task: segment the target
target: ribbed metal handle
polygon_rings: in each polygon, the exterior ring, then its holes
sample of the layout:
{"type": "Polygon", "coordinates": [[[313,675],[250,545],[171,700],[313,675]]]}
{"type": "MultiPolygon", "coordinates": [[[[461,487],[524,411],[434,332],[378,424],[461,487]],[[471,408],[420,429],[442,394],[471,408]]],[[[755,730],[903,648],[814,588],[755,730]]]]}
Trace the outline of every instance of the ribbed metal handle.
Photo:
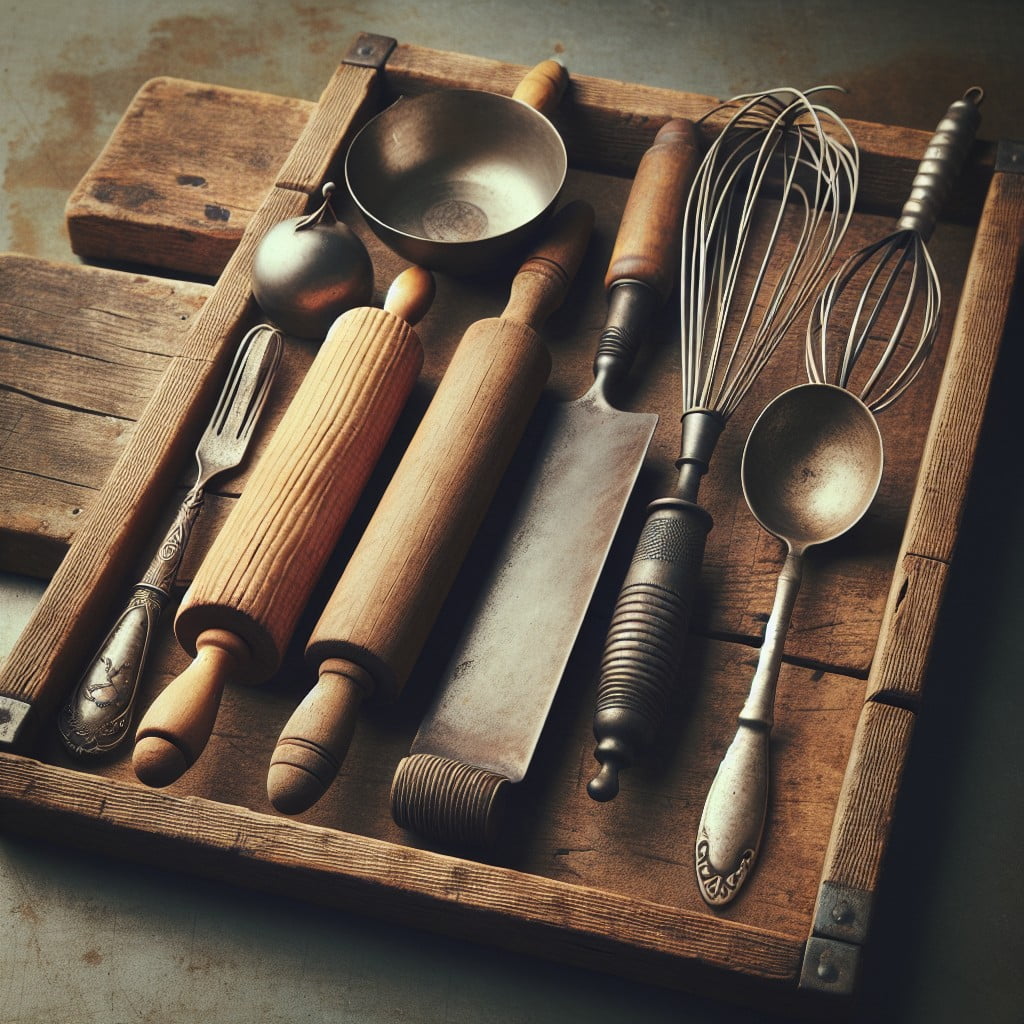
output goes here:
{"type": "Polygon", "coordinates": [[[391,791],[392,816],[398,825],[431,840],[447,844],[488,847],[493,844],[501,824],[509,780],[494,772],[448,758],[427,754],[413,754],[401,760],[396,770],[391,791]]]}
{"type": "Polygon", "coordinates": [[[618,771],[631,763],[637,751],[649,744],[664,714],[671,688],[679,669],[695,592],[700,576],[706,540],[712,525],[711,516],[696,503],[670,497],[653,503],[614,610],[603,656],[593,730],[598,741],[595,756],[602,766],[599,775],[588,784],[588,792],[595,800],[611,800],[618,792],[618,771]]]}
{"type": "Polygon", "coordinates": [[[901,229],[915,231],[925,240],[929,239],[973,143],[980,120],[979,107],[984,95],[979,87],[971,87],[964,96],[949,107],[927,147],[912,184],[910,196],[904,205],[898,224],[901,229]]]}

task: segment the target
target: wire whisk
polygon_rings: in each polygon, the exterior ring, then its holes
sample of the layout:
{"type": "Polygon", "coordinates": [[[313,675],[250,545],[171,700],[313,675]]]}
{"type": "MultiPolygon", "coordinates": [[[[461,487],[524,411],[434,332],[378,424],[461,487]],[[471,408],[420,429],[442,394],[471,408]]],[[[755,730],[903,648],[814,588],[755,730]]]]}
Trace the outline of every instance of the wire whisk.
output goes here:
{"type": "Polygon", "coordinates": [[[926,362],[940,325],[941,287],[927,244],[971,146],[978,126],[984,91],[974,86],[950,106],[927,147],[894,231],[850,256],[826,284],[812,308],[806,334],[805,357],[808,380],[818,383],[831,383],[852,391],[876,414],[895,402],[917,377],[926,362]]]}
{"type": "Polygon", "coordinates": [[[676,493],[653,503],[613,613],[602,663],[594,725],[600,773],[587,787],[593,799],[608,800],[618,793],[618,773],[652,740],[678,671],[711,518],[696,498],[721,431],[821,283],[849,225],[859,179],[859,153],[851,133],[837,115],[814,100],[814,94],[834,87],[825,86],[805,92],[789,88],[736,97],[725,105],[736,109],[702,159],[684,211],[681,264],[682,432],[676,493]]]}

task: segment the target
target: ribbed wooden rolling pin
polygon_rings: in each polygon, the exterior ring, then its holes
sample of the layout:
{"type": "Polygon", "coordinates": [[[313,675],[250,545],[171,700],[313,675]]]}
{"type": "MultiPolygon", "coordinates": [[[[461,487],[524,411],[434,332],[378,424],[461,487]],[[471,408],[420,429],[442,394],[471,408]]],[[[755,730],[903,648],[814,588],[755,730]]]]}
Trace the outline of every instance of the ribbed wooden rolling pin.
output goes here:
{"type": "Polygon", "coordinates": [[[278,667],[301,612],[388,439],[421,369],[424,351],[413,328],[433,300],[434,282],[428,271],[411,267],[394,280],[382,309],[365,306],[348,311],[335,321],[240,497],[204,559],[177,613],[174,630],[181,645],[196,656],[191,666],[168,685],[149,708],[137,729],[133,765],[138,778],[152,787],[171,784],[200,756],[212,731],[226,680],[255,684],[267,680],[278,667]]]}
{"type": "Polygon", "coordinates": [[[521,266],[513,282],[509,302],[500,317],[478,321],[467,329],[422,421],[313,632],[305,653],[320,677],[283,729],[268,772],[268,797],[282,813],[298,813],[317,802],[333,780],[348,749],[361,699],[375,690],[394,700],[403,688],[550,374],[550,354],[537,332],[550,313],[561,304],[586,250],[594,215],[588,204],[574,201],[552,220],[544,241],[521,266]]]}

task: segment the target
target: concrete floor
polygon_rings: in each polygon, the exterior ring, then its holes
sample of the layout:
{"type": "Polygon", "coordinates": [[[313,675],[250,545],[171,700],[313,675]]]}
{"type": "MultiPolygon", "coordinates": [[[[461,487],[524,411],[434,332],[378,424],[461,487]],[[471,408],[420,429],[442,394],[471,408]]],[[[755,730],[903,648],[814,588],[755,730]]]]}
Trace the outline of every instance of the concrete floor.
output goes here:
{"type": "MultiPolygon", "coordinates": [[[[366,0],[338,4],[241,0],[160,2],[0,2],[0,249],[70,261],[62,205],[144,79],[164,74],[315,100],[352,34],[371,30],[413,43],[528,64],[555,52],[580,73],[722,96],[764,86],[836,83],[849,89],[837,106],[845,116],[931,129],[949,102],[975,83],[986,88],[982,136],[1024,139],[1020,62],[1024,52],[1024,6],[1016,0],[965,3],[781,0],[667,2],[602,0],[520,0],[516,3],[366,0]]],[[[765,1016],[306,907],[5,836],[0,838],[0,1019],[21,1024],[119,1024],[132,1021],[221,1022],[335,1021],[396,1022],[752,1022],[765,1016]]],[[[1024,900],[1019,865],[1024,829],[1024,756],[1021,752],[1024,574],[1021,474],[1005,471],[1020,464],[1014,392],[1007,382],[994,395],[991,428],[974,484],[927,706],[919,726],[865,989],[864,1021],[1020,1023],[1024,1018],[1024,900]]],[[[7,578],[0,589],[0,655],[11,643],[38,588],[7,578]]],[[[1021,380],[1022,355],[1010,350],[1004,380],[1021,380]]]]}

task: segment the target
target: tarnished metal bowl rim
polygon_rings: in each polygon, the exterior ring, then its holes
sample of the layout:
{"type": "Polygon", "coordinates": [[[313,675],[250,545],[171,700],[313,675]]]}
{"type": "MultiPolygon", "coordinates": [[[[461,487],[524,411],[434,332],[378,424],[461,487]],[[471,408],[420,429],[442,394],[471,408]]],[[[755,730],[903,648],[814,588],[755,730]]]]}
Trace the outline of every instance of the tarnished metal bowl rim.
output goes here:
{"type": "Polygon", "coordinates": [[[418,251],[473,253],[485,244],[513,238],[550,212],[564,184],[568,164],[564,141],[549,119],[527,104],[508,96],[472,90],[441,90],[409,99],[403,97],[371,119],[353,139],[345,159],[345,178],[351,196],[373,230],[400,252],[406,243],[418,251]],[[432,232],[423,226],[433,216],[432,232]]]}

